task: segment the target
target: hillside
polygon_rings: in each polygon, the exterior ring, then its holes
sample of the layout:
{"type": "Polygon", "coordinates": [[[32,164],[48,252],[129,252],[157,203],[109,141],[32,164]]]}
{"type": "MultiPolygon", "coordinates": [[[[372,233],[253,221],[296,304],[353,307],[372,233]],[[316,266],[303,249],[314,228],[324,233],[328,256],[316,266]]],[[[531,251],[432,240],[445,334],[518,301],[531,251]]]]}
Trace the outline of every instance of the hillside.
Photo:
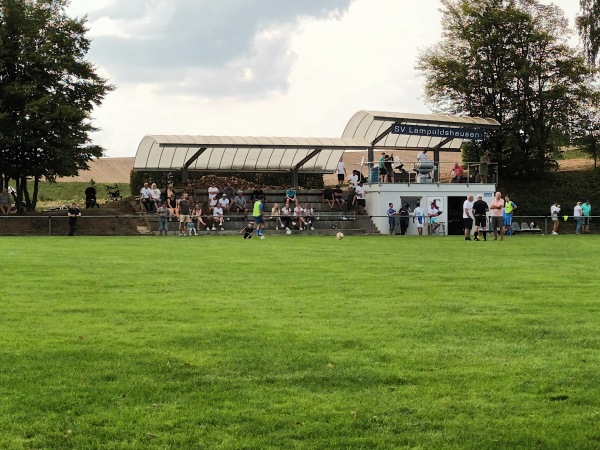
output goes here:
{"type": "Polygon", "coordinates": [[[88,183],[92,178],[95,182],[102,183],[129,183],[130,179],[130,173],[133,167],[134,157],[120,157],[118,158],[99,158],[89,162],[90,169],[86,171],[81,171],[78,177],[66,177],[58,178],[57,181],[62,182],[83,182],[88,183]]]}

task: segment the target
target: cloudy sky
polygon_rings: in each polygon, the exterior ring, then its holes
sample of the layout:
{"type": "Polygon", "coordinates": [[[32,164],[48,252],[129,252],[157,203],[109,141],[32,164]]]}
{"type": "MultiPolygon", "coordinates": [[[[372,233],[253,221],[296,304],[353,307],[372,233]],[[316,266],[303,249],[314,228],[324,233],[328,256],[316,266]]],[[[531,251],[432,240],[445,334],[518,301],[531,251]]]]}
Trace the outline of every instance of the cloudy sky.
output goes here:
{"type": "MultiPolygon", "coordinates": [[[[339,137],[351,116],[360,109],[421,113],[430,112],[423,100],[422,82],[414,69],[418,51],[440,40],[440,0],[230,0],[72,0],[69,12],[72,16],[88,16],[89,35],[93,40],[89,58],[116,88],[95,113],[95,125],[102,129],[93,136],[95,143],[106,147],[106,156],[134,156],[141,138],[147,134],[172,134],[339,137]]],[[[560,6],[573,25],[579,2],[575,0],[542,0],[560,6]]]]}

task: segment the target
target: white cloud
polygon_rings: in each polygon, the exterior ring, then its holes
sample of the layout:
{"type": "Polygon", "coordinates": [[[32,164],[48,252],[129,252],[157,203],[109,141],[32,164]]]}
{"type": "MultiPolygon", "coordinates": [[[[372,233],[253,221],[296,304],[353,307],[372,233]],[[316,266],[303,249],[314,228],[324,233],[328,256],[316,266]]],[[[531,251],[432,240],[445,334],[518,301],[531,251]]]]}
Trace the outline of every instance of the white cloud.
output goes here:
{"type": "MultiPolygon", "coordinates": [[[[222,20],[229,21],[205,27],[204,31],[212,36],[207,48],[202,40],[189,43],[188,39],[205,39],[207,34],[172,28],[176,26],[205,25],[206,18],[181,22],[182,9],[172,9],[174,2],[131,0],[121,14],[110,14],[122,5],[107,0],[91,14],[91,34],[95,36],[90,59],[99,65],[102,74],[118,84],[117,90],[108,96],[103,106],[96,111],[96,125],[103,129],[94,136],[96,142],[108,149],[108,156],[133,156],[144,134],[181,134],[283,136],[316,136],[339,137],[350,117],[360,109],[418,112],[429,112],[423,101],[422,81],[418,79],[414,67],[418,51],[438,41],[441,33],[439,0],[422,0],[417,4],[395,0],[354,0],[347,12],[334,9],[314,15],[320,0],[303,0],[295,3],[267,0],[270,6],[310,3],[314,9],[272,12],[267,20],[247,18],[252,26],[243,23],[234,7],[244,3],[240,0],[227,0],[228,7],[214,13],[222,20]],[[168,34],[172,35],[163,47],[156,44],[168,34]],[[140,36],[149,41],[140,45],[140,36]]],[[[216,3],[202,0],[181,0],[176,4],[189,6],[192,16],[216,3]]],[[[573,0],[561,0],[558,4],[573,16],[577,11],[573,0]]],[[[329,6],[348,2],[332,0],[329,6]]],[[[74,0],[73,4],[85,2],[89,0],[74,0]]]]}

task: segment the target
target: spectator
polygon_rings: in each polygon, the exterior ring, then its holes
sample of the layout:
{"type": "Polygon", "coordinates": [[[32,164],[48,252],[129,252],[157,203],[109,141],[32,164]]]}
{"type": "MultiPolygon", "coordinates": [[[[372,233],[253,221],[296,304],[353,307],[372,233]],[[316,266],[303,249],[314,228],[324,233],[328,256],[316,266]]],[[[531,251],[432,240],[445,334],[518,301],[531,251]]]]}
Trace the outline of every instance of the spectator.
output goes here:
{"type": "Polygon", "coordinates": [[[223,211],[223,213],[225,213],[229,211],[230,207],[230,201],[225,193],[223,193],[221,197],[218,201],[218,205],[223,211]]]}
{"type": "Polygon", "coordinates": [[[392,235],[394,234],[395,224],[395,219],[396,211],[393,206],[393,203],[389,203],[387,211],[388,220],[389,224],[389,234],[392,235]]]}
{"type": "Polygon", "coordinates": [[[366,190],[363,185],[363,181],[360,181],[358,186],[357,186],[355,190],[356,194],[356,201],[358,208],[358,215],[365,214],[366,202],[366,190]]]}
{"type": "Polygon", "coordinates": [[[292,209],[289,208],[289,206],[284,206],[281,210],[281,217],[282,226],[285,226],[286,231],[290,230],[290,223],[293,227],[296,223],[291,221],[291,216],[292,218],[293,213],[292,209]]]}
{"type": "Polygon", "coordinates": [[[215,199],[217,198],[219,193],[219,189],[215,186],[210,186],[208,189],[208,199],[211,200],[215,199]]]}
{"type": "Polygon", "coordinates": [[[501,196],[501,192],[496,192],[494,200],[490,204],[492,227],[494,231],[494,240],[497,240],[498,230],[500,230],[501,238],[500,240],[503,240],[504,234],[503,209],[504,211],[504,201],[501,196]]]}
{"type": "Polygon", "coordinates": [[[231,205],[230,211],[233,213],[241,213],[246,214],[248,211],[246,203],[246,201],[243,195],[243,191],[239,190],[236,195],[233,199],[231,205]]]}
{"type": "Polygon", "coordinates": [[[147,182],[146,181],[140,191],[140,198],[141,202],[144,207],[145,211],[148,212],[152,211],[152,192],[147,182]]]}
{"type": "Polygon", "coordinates": [[[425,219],[425,210],[421,207],[419,202],[417,202],[415,207],[413,219],[413,223],[414,223],[416,218],[417,223],[417,227],[418,233],[419,236],[423,235],[423,231],[425,219]]]}
{"type": "Polygon", "coordinates": [[[286,206],[290,207],[288,206],[291,201],[295,206],[297,203],[297,194],[296,189],[292,186],[290,186],[286,191],[285,196],[285,200],[286,206]]]}
{"type": "Polygon", "coordinates": [[[177,201],[174,193],[171,193],[167,200],[167,207],[169,211],[169,215],[173,217],[177,216],[177,207],[178,203],[177,201]]]}
{"type": "Polygon", "coordinates": [[[465,239],[467,241],[471,241],[470,234],[471,234],[471,230],[473,226],[473,195],[468,195],[466,200],[464,201],[463,206],[464,233],[465,239]]]}
{"type": "Polygon", "coordinates": [[[558,233],[559,223],[559,219],[558,215],[559,215],[561,210],[560,205],[556,202],[554,202],[551,207],[550,209],[551,215],[551,219],[553,224],[553,228],[552,235],[557,235],[558,233]]]}
{"type": "Polygon", "coordinates": [[[296,217],[299,226],[299,230],[302,231],[306,226],[306,221],[304,217],[304,210],[299,202],[296,202],[296,206],[294,209],[294,217],[296,217]],[[303,227],[304,224],[304,228],[303,227]]]}
{"type": "Polygon", "coordinates": [[[574,217],[576,224],[576,234],[580,234],[581,232],[583,220],[582,202],[578,201],[574,209],[574,217]]]}
{"type": "Polygon", "coordinates": [[[400,234],[402,235],[406,235],[406,233],[409,223],[409,218],[411,211],[409,207],[408,203],[404,203],[400,209],[398,215],[399,213],[400,229],[400,234]]]}
{"type": "Polygon", "coordinates": [[[352,174],[348,179],[348,182],[350,186],[355,187],[358,185],[359,178],[358,175],[358,171],[353,169],[352,174]]]}
{"type": "Polygon", "coordinates": [[[157,209],[158,223],[158,228],[159,236],[165,235],[166,237],[168,234],[168,223],[167,225],[169,214],[169,209],[165,203],[160,205],[157,209]]]}
{"type": "Polygon", "coordinates": [[[484,155],[481,156],[479,166],[478,172],[480,180],[481,183],[485,183],[487,182],[487,178],[489,166],[489,160],[488,156],[484,154],[484,155]]]}
{"type": "Polygon", "coordinates": [[[161,204],[161,192],[159,188],[158,190],[156,183],[152,183],[151,188],[151,195],[153,210],[156,209],[156,211],[161,204]]]}
{"type": "Polygon", "coordinates": [[[188,221],[186,225],[187,229],[187,232],[189,236],[196,236],[198,235],[196,227],[192,215],[189,222],[188,221]]]}
{"type": "Polygon", "coordinates": [[[379,160],[378,166],[379,178],[379,182],[381,183],[385,182],[386,177],[385,162],[387,160],[387,156],[383,151],[379,160]]]}
{"type": "Polygon", "coordinates": [[[196,203],[191,213],[191,219],[196,222],[196,228],[197,230],[201,230],[200,225],[204,226],[205,227],[207,226],[205,222],[203,221],[202,206],[198,203],[196,203]]]}
{"type": "MultiPolygon", "coordinates": [[[[223,225],[224,211],[220,204],[217,204],[213,209],[213,216],[215,223],[218,223],[221,231],[223,231],[224,230],[223,225]]],[[[213,223],[213,227],[212,230],[216,230],[216,229],[213,223]]]]}
{"type": "Polygon", "coordinates": [[[509,196],[506,194],[505,198],[503,218],[505,230],[505,234],[509,237],[513,235],[512,225],[513,213],[516,208],[517,210],[517,205],[511,201],[509,196]]]}
{"type": "Polygon", "coordinates": [[[223,189],[223,192],[231,203],[234,197],[235,193],[235,191],[233,187],[229,184],[223,189]]]}
{"type": "Polygon", "coordinates": [[[342,184],[344,182],[346,175],[346,169],[342,157],[340,157],[340,159],[337,165],[335,172],[337,176],[338,184],[342,184]]]}
{"type": "Polygon", "coordinates": [[[69,208],[67,214],[69,222],[69,232],[68,236],[74,236],[76,229],[77,218],[81,216],[81,214],[80,210],[75,202],[73,202],[69,208]]]}
{"type": "Polygon", "coordinates": [[[177,205],[177,209],[176,212],[179,219],[179,236],[187,236],[187,223],[191,221],[190,216],[190,210],[191,212],[190,204],[187,193],[183,193],[180,200],[177,205]]]}
{"type": "Polygon", "coordinates": [[[339,211],[342,211],[345,203],[345,201],[343,197],[343,192],[340,186],[336,185],[335,189],[333,190],[334,202],[334,206],[335,204],[339,205],[338,207],[339,211]]]}
{"type": "Polygon", "coordinates": [[[346,211],[348,215],[356,215],[357,203],[356,190],[354,186],[350,184],[346,201],[346,211]]]}
{"type": "Polygon", "coordinates": [[[476,200],[473,205],[473,210],[475,223],[474,234],[474,241],[479,241],[479,229],[481,228],[483,236],[483,240],[486,241],[487,239],[487,213],[489,210],[488,204],[483,200],[483,195],[478,193],[476,200]]]}
{"type": "Polygon", "coordinates": [[[215,222],[213,218],[209,201],[208,200],[204,202],[203,203],[201,207],[201,216],[200,214],[201,220],[205,223],[206,229],[206,231],[211,231],[211,228],[215,230],[217,229],[214,226],[215,222]]]}
{"type": "Polygon", "coordinates": [[[283,230],[284,225],[281,219],[281,212],[278,203],[275,203],[272,208],[271,211],[271,219],[275,220],[276,230],[278,230],[280,226],[283,230]]]}
{"type": "Polygon", "coordinates": [[[581,206],[582,212],[582,220],[583,224],[582,231],[584,233],[589,233],[589,226],[591,214],[592,207],[588,198],[581,206]]]}
{"type": "Polygon", "coordinates": [[[309,204],[308,202],[304,211],[304,215],[308,226],[309,226],[311,230],[314,230],[313,224],[314,216],[314,209],[312,205],[313,204],[309,202],[309,204]]]}
{"type": "Polygon", "coordinates": [[[419,163],[428,161],[427,153],[429,149],[427,148],[425,148],[417,154],[417,162],[419,163]]]}
{"type": "Polygon", "coordinates": [[[173,184],[168,184],[168,186],[166,192],[166,197],[167,199],[171,197],[173,195],[175,195],[174,188],[173,184]]]}
{"type": "Polygon", "coordinates": [[[210,208],[211,215],[214,209],[218,204],[218,200],[217,196],[215,196],[211,198],[209,194],[208,200],[210,208]]]}
{"type": "Polygon", "coordinates": [[[254,230],[254,223],[253,221],[249,221],[246,227],[241,230],[239,234],[243,234],[243,238],[246,239],[250,239],[252,238],[252,234],[254,230]]]}
{"type": "Polygon", "coordinates": [[[455,163],[453,168],[451,171],[451,182],[456,183],[457,183],[461,182],[462,178],[464,175],[464,170],[462,166],[457,163],[455,163]]]}
{"type": "Polygon", "coordinates": [[[329,206],[331,212],[335,209],[335,205],[334,190],[329,187],[325,187],[323,190],[322,196],[323,204],[325,204],[329,206]]]}
{"type": "Polygon", "coordinates": [[[394,158],[393,154],[389,154],[384,162],[386,178],[387,182],[393,182],[394,173],[393,172],[393,166],[394,158]]]}
{"type": "Polygon", "coordinates": [[[436,231],[440,227],[438,215],[439,217],[440,212],[435,201],[432,201],[430,207],[428,210],[428,216],[429,220],[428,229],[428,234],[433,235],[436,231]]]}
{"type": "Polygon", "coordinates": [[[5,216],[8,216],[11,210],[12,206],[11,197],[9,193],[7,188],[3,188],[2,192],[0,194],[0,213],[5,216]]]}

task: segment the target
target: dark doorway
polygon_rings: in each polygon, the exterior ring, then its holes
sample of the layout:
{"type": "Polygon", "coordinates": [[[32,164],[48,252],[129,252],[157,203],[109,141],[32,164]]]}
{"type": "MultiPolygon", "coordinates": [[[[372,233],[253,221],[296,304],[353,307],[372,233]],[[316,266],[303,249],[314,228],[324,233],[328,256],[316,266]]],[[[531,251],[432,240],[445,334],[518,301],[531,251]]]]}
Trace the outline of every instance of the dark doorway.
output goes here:
{"type": "Polygon", "coordinates": [[[463,206],[466,196],[459,197],[448,197],[447,201],[448,203],[447,217],[448,219],[448,235],[461,235],[464,233],[463,222],[463,206]]]}

